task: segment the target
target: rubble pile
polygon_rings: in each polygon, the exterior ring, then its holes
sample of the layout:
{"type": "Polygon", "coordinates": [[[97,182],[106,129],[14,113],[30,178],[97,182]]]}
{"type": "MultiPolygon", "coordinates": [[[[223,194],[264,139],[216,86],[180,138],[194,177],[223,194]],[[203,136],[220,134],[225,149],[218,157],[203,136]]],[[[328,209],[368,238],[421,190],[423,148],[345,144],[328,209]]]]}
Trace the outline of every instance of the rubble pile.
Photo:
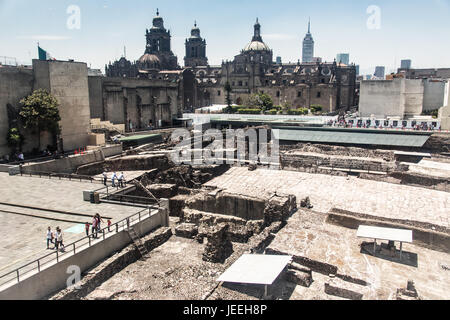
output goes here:
{"type": "Polygon", "coordinates": [[[216,263],[224,263],[229,256],[233,253],[233,247],[232,243],[229,238],[227,233],[229,225],[222,223],[215,227],[210,230],[207,235],[208,240],[203,255],[203,260],[206,261],[216,263]]]}
{"type": "Polygon", "coordinates": [[[146,187],[155,197],[168,199],[176,195],[178,191],[177,185],[173,184],[150,184],[152,185],[147,185],[146,187]]]}
{"type": "Polygon", "coordinates": [[[176,227],[175,232],[176,236],[190,239],[194,239],[194,238],[198,233],[198,227],[194,224],[187,223],[183,223],[176,227]]]}
{"type": "Polygon", "coordinates": [[[219,224],[224,223],[228,225],[227,234],[229,238],[232,242],[245,243],[255,234],[259,234],[264,228],[264,220],[254,220],[248,221],[240,218],[221,215],[211,214],[208,213],[190,209],[185,209],[182,212],[181,220],[187,223],[192,223],[198,225],[198,234],[196,239],[201,243],[206,236],[210,229],[219,224]]]}
{"type": "Polygon", "coordinates": [[[292,195],[284,196],[275,195],[269,199],[265,208],[264,213],[264,220],[266,225],[270,225],[274,222],[282,221],[286,221],[290,216],[297,208],[296,197],[292,195]]]}

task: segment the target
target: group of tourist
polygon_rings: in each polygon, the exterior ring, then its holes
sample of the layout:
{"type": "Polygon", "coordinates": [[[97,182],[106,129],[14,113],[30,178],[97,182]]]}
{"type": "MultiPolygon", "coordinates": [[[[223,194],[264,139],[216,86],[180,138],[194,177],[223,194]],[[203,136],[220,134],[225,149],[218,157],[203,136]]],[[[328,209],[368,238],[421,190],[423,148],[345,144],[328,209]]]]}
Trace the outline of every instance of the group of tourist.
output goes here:
{"type": "Polygon", "coordinates": [[[63,243],[63,237],[62,230],[58,227],[55,228],[57,229],[53,232],[50,227],[49,225],[47,232],[47,237],[46,235],[47,243],[47,249],[57,250],[61,248],[62,253],[65,249],[65,247],[63,243]],[[54,247],[50,249],[50,243],[54,245],[54,247]]]}
{"type": "MultiPolygon", "coordinates": [[[[91,224],[87,223],[85,225],[86,236],[89,236],[89,231],[91,228],[91,234],[94,239],[98,238],[98,233],[101,232],[101,224],[103,221],[102,217],[98,213],[95,215],[94,216],[91,224]]],[[[108,218],[107,222],[108,232],[110,232],[111,221],[108,218]]]]}
{"type": "MultiPolygon", "coordinates": [[[[126,184],[126,183],[123,172],[118,175],[116,174],[118,173],[114,172],[113,173],[111,177],[112,187],[114,187],[123,188],[126,184]],[[117,184],[116,182],[117,180],[117,184]]],[[[108,178],[108,174],[107,172],[103,172],[103,183],[106,187],[107,185],[108,178]]]]}

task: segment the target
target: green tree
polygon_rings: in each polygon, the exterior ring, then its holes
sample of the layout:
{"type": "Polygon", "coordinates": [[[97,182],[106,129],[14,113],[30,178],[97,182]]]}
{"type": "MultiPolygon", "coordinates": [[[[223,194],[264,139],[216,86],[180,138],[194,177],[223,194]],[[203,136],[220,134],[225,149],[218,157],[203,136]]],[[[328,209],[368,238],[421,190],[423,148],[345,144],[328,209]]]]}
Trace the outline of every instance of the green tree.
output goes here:
{"type": "Polygon", "coordinates": [[[271,97],[267,94],[262,93],[258,93],[256,94],[252,94],[249,98],[247,104],[250,108],[258,108],[264,112],[273,109],[273,101],[271,97]]]}
{"type": "Polygon", "coordinates": [[[232,113],[232,103],[230,94],[231,94],[232,89],[230,83],[227,81],[225,85],[226,97],[227,108],[225,110],[226,113],[232,113]]]}
{"type": "Polygon", "coordinates": [[[7,134],[7,143],[10,148],[13,149],[17,150],[17,149],[21,150],[24,141],[24,137],[20,132],[18,128],[10,128],[7,134]]]}
{"type": "Polygon", "coordinates": [[[56,98],[47,91],[43,89],[36,90],[30,95],[20,101],[21,107],[20,115],[25,128],[37,132],[38,136],[38,149],[41,143],[40,138],[41,132],[51,132],[54,138],[60,133],[59,121],[61,120],[59,113],[59,104],[56,98]]]}

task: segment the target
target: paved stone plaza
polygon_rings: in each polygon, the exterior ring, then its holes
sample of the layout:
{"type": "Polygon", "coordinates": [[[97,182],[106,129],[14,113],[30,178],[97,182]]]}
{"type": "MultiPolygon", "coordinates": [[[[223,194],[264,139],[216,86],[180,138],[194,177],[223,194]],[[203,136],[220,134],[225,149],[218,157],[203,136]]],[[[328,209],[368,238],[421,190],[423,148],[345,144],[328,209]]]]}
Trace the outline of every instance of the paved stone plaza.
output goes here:
{"type": "MultiPolygon", "coordinates": [[[[46,250],[46,227],[51,226],[53,230],[58,226],[63,230],[63,243],[67,244],[85,236],[84,223],[91,222],[93,214],[98,213],[103,217],[111,217],[112,224],[139,211],[139,208],[106,204],[97,205],[83,201],[83,191],[101,188],[101,184],[93,184],[86,182],[53,179],[33,177],[10,176],[5,173],[0,173],[0,183],[3,187],[0,202],[5,203],[46,209],[57,210],[80,214],[82,216],[4,205],[0,205],[0,218],[2,222],[0,226],[0,233],[4,236],[0,245],[0,275],[51,252],[51,250],[46,250]]],[[[101,226],[106,228],[106,218],[101,226]]]]}
{"type": "MultiPolygon", "coordinates": [[[[432,250],[413,244],[403,244],[403,263],[395,262],[380,254],[375,257],[361,252],[360,244],[364,241],[373,242],[373,239],[361,239],[356,236],[356,230],[326,223],[326,215],[304,210],[299,210],[288,220],[288,224],[279,232],[273,242],[269,245],[268,250],[304,258],[337,267],[337,274],[365,281],[367,286],[353,285],[354,290],[364,294],[364,299],[379,299],[384,300],[391,299],[398,288],[404,287],[409,279],[413,279],[417,289],[423,299],[450,299],[448,288],[450,281],[450,274],[445,268],[450,265],[450,254],[432,250]]],[[[292,299],[324,299],[323,284],[328,279],[323,279],[318,272],[313,272],[313,279],[320,284],[307,289],[300,286],[296,287],[297,294],[293,294],[292,299]]],[[[397,251],[400,246],[397,241],[397,251]]]]}
{"type": "Polygon", "coordinates": [[[337,208],[349,211],[388,218],[426,222],[446,227],[450,227],[450,193],[422,188],[361,179],[353,177],[344,177],[286,171],[279,171],[260,169],[251,172],[245,167],[234,167],[223,175],[210,181],[206,185],[228,190],[228,191],[257,197],[263,194],[272,194],[276,192],[280,194],[294,194],[298,201],[309,196],[315,211],[326,213],[333,208],[337,208]]]}

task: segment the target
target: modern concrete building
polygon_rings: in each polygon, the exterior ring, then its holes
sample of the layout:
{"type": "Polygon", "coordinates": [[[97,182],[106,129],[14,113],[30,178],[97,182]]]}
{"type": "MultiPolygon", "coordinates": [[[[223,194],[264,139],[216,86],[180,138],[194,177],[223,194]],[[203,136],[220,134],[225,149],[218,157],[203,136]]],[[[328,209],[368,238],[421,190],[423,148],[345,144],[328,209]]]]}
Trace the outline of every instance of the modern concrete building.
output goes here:
{"type": "Polygon", "coordinates": [[[445,85],[444,100],[444,107],[439,110],[439,117],[441,120],[441,128],[444,130],[450,130],[450,81],[447,81],[445,85]]]}
{"type": "Polygon", "coordinates": [[[436,110],[444,106],[444,99],[447,82],[430,81],[419,79],[413,79],[395,78],[391,80],[361,81],[360,93],[359,112],[361,117],[369,117],[374,116],[379,118],[396,117],[403,119],[422,115],[424,111],[436,110]]]}
{"type": "Polygon", "coordinates": [[[407,69],[401,68],[397,70],[399,74],[404,74],[405,78],[410,79],[432,79],[430,78],[437,79],[450,79],[450,68],[442,68],[436,69],[432,68],[428,69],[407,69]]]}
{"type": "Polygon", "coordinates": [[[90,122],[90,109],[88,79],[88,69],[86,63],[77,62],[55,61],[47,61],[33,60],[34,80],[34,89],[40,88],[47,89],[51,94],[55,96],[60,104],[59,112],[61,117],[60,128],[61,126],[61,137],[63,140],[63,146],[65,150],[72,150],[89,144],[90,122]]]}
{"type": "MultiPolygon", "coordinates": [[[[59,111],[61,118],[60,122],[62,143],[63,150],[71,150],[87,146],[89,142],[90,126],[90,110],[88,80],[88,69],[86,63],[62,61],[47,61],[33,60],[32,68],[24,68],[16,67],[0,68],[0,156],[11,152],[7,146],[6,139],[7,132],[10,127],[17,126],[18,116],[20,109],[19,101],[32,93],[35,89],[45,89],[55,96],[60,105],[59,111]]],[[[24,153],[36,148],[44,148],[49,144],[53,145],[54,142],[45,131],[41,133],[41,146],[37,146],[37,140],[31,131],[22,129],[26,139],[23,148],[24,153]]]]}

